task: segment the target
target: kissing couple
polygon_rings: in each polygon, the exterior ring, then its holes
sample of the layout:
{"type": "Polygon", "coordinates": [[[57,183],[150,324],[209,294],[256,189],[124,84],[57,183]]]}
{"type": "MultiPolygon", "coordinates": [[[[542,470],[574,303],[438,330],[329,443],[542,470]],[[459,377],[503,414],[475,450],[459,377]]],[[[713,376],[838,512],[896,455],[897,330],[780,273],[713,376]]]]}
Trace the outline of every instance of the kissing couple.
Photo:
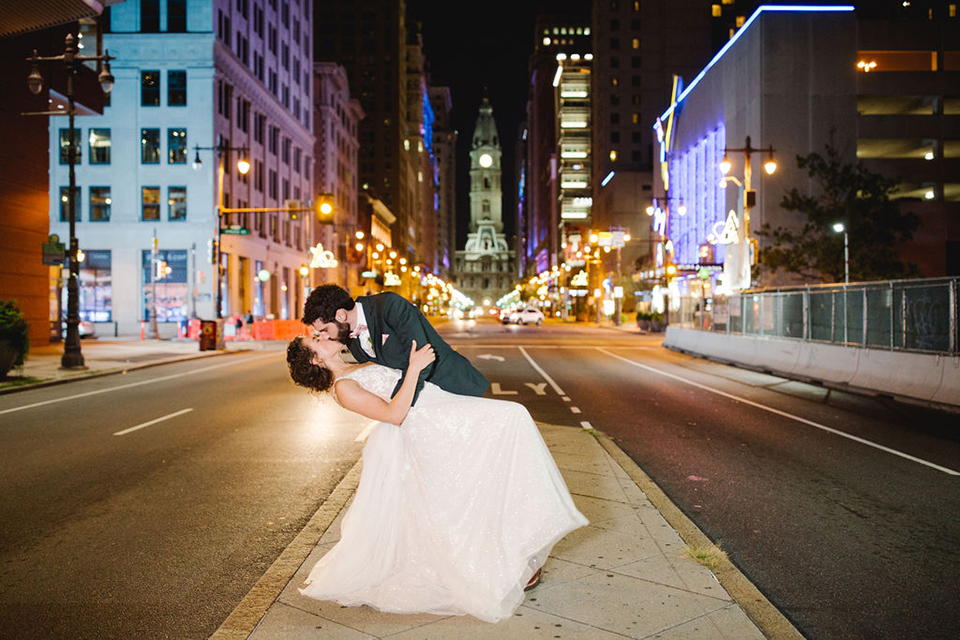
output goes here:
{"type": "Polygon", "coordinates": [[[444,341],[417,307],[392,291],[353,299],[338,285],[323,285],[313,290],[304,304],[303,322],[313,328],[309,335],[295,338],[287,348],[288,365],[293,382],[316,393],[329,393],[342,407],[378,422],[364,444],[362,475],[353,502],[342,519],[340,541],[316,563],[300,592],[309,597],[350,606],[368,605],[383,612],[473,616],[492,623],[511,616],[524,600],[524,591],[539,584],[542,567],[555,543],[571,531],[589,523],[575,506],[567,487],[530,414],[522,404],[483,397],[490,384],[470,362],[444,341]],[[357,363],[345,362],[341,352],[345,344],[357,363]]]}

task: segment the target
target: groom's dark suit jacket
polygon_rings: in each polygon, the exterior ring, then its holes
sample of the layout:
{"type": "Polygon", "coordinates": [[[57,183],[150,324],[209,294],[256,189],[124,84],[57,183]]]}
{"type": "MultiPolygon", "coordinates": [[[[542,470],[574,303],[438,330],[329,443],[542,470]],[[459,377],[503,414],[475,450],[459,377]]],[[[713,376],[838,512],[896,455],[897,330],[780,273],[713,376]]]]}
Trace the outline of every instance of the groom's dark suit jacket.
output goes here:
{"type": "Polygon", "coordinates": [[[375,355],[372,359],[363,349],[358,338],[351,339],[347,346],[359,363],[370,361],[404,371],[392,395],[396,394],[405,377],[409,362],[411,343],[415,339],[419,348],[428,343],[432,345],[437,359],[420,373],[414,398],[414,404],[426,380],[449,392],[462,395],[482,396],[489,386],[489,382],[465,357],[455,351],[439,335],[419,309],[401,296],[391,292],[385,292],[375,295],[357,297],[356,302],[362,306],[375,355]]]}

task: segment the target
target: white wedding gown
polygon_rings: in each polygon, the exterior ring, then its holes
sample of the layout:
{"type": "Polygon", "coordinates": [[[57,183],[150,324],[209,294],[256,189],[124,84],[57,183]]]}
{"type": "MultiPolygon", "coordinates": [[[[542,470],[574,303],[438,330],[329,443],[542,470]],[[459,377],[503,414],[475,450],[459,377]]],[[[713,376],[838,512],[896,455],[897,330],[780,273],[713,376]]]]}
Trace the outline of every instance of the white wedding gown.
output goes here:
{"type": "MultiPolygon", "coordinates": [[[[524,600],[524,586],[546,559],[553,545],[569,532],[588,523],[575,506],[565,484],[531,416],[522,405],[511,402],[451,394],[428,382],[401,427],[380,422],[373,428],[363,450],[363,471],[353,502],[342,521],[341,539],[314,567],[300,593],[319,600],[331,600],[347,606],[368,605],[385,612],[454,615],[467,614],[492,623],[510,616],[524,600]]],[[[347,374],[369,391],[388,399],[401,372],[372,363],[347,374]]]]}

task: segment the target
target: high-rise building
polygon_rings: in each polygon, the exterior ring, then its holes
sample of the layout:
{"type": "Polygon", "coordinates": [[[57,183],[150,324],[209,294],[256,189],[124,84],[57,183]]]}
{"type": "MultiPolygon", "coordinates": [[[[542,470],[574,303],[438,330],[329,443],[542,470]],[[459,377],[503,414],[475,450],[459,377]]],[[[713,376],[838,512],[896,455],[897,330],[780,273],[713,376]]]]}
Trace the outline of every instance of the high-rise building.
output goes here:
{"type": "MultiPolygon", "coordinates": [[[[589,15],[583,14],[541,16],[536,19],[534,30],[534,50],[530,60],[530,82],[527,106],[525,158],[526,162],[524,206],[522,225],[518,223],[517,234],[522,237],[521,255],[517,256],[520,274],[524,276],[535,275],[560,264],[561,243],[558,168],[558,153],[557,88],[555,82],[560,68],[558,55],[570,59],[576,54],[582,62],[591,49],[589,15]]],[[[588,140],[587,157],[580,158],[588,164],[590,153],[588,140]]]]}
{"type": "MultiPolygon", "coordinates": [[[[299,267],[308,260],[305,215],[294,219],[284,210],[289,202],[312,202],[311,66],[310,57],[312,6],[304,0],[283,2],[208,0],[204,2],[166,2],[123,3],[112,7],[105,21],[104,47],[118,57],[112,63],[116,84],[102,117],[82,119],[77,129],[84,153],[78,168],[79,238],[86,257],[81,267],[81,319],[114,324],[99,333],[135,334],[155,309],[161,335],[175,335],[177,324],[189,319],[252,313],[255,317],[295,318],[302,307],[299,267]],[[249,174],[239,172],[239,159],[249,162],[249,174]],[[220,255],[219,275],[214,259],[220,255]]],[[[63,203],[66,195],[65,129],[51,126],[51,230],[66,236],[63,203]]]]}
{"type": "Polygon", "coordinates": [[[310,246],[314,249],[314,254],[330,251],[336,261],[319,259],[312,262],[318,266],[310,268],[310,284],[337,283],[353,294],[360,295],[364,292],[362,273],[367,270],[367,245],[371,227],[367,216],[362,215],[358,202],[359,187],[357,170],[359,154],[358,130],[364,114],[358,100],[352,98],[346,72],[341,65],[330,62],[318,62],[313,65],[315,87],[313,105],[316,136],[314,185],[316,198],[331,207],[331,211],[312,218],[310,246]]]}
{"type": "Polygon", "coordinates": [[[408,152],[404,146],[409,105],[406,77],[407,45],[406,0],[372,0],[361,4],[351,0],[330,0],[318,4],[314,22],[314,57],[316,61],[331,61],[342,65],[346,70],[351,89],[360,102],[366,116],[359,124],[360,155],[359,160],[359,187],[388,208],[397,219],[393,227],[393,247],[409,260],[416,255],[417,230],[413,223],[411,174],[408,164],[408,152]]]}
{"type": "Polygon", "coordinates": [[[514,252],[510,249],[503,232],[501,178],[502,174],[500,138],[489,100],[485,97],[481,105],[471,141],[470,160],[470,216],[469,231],[464,250],[458,251],[456,257],[456,284],[461,293],[472,299],[475,307],[486,311],[511,289],[515,281],[514,266],[514,252]]]}
{"type": "Polygon", "coordinates": [[[447,281],[451,279],[455,261],[456,243],[456,153],[457,133],[452,124],[451,115],[453,104],[449,87],[429,87],[429,97],[434,113],[433,136],[433,151],[435,159],[437,188],[436,219],[436,258],[434,273],[447,281]]]}

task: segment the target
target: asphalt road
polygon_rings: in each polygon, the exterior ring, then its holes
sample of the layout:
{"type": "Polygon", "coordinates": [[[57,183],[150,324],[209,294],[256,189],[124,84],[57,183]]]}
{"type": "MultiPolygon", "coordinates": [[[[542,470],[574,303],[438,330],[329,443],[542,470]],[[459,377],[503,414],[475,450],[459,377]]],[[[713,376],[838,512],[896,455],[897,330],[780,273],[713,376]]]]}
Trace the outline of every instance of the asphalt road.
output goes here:
{"type": "Polygon", "coordinates": [[[559,424],[590,426],[609,434],[703,531],[729,553],[730,558],[808,638],[960,638],[960,619],[956,607],[960,576],[953,560],[960,538],[960,416],[836,391],[689,357],[659,347],[660,337],[623,334],[612,330],[558,325],[510,327],[482,324],[463,335],[461,351],[475,361],[505,396],[526,404],[537,420],[559,424]]]}
{"type": "MultiPolygon", "coordinates": [[[[688,357],[659,348],[660,338],[577,325],[504,326],[488,321],[437,323],[448,340],[474,361],[493,383],[490,396],[523,402],[539,422],[596,428],[610,435],[712,539],[720,543],[740,569],[810,638],[927,638],[960,636],[955,603],[960,584],[952,559],[960,538],[960,467],[958,416],[837,392],[688,357]]],[[[219,357],[0,396],[0,491],[0,637],[204,638],[214,631],[318,508],[361,453],[356,437],[369,423],[293,387],[287,379],[280,344],[271,351],[219,357]]]]}
{"type": "Polygon", "coordinates": [[[41,402],[38,406],[0,413],[0,494],[0,636],[7,638],[208,638],[315,512],[360,454],[361,445],[353,440],[367,422],[295,389],[288,381],[279,344],[273,352],[217,357],[0,396],[0,412],[41,402]]]}

